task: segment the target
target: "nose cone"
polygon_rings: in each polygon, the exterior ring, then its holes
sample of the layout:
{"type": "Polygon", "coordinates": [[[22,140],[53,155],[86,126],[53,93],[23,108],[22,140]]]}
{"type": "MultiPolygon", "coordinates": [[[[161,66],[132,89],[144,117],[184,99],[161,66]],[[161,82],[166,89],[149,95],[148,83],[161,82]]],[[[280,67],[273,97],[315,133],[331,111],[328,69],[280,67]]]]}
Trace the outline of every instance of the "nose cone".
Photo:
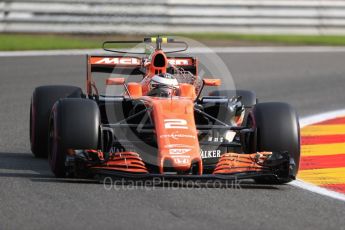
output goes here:
{"type": "MultiPolygon", "coordinates": [[[[195,162],[202,162],[200,154],[200,150],[198,138],[198,134],[196,128],[194,116],[194,105],[192,99],[174,98],[172,99],[152,99],[153,112],[153,116],[155,124],[155,129],[157,138],[158,150],[158,161],[160,172],[164,174],[164,168],[167,163],[174,171],[188,171],[195,162]]],[[[202,165],[199,165],[200,175],[202,170],[202,165]]]]}
{"type": "Polygon", "coordinates": [[[199,159],[194,157],[195,155],[194,153],[195,149],[189,148],[188,147],[184,148],[180,147],[180,148],[175,147],[177,148],[173,148],[164,150],[165,153],[162,152],[163,156],[161,162],[162,167],[160,168],[162,169],[161,173],[163,174],[165,171],[167,167],[177,172],[180,171],[185,172],[190,170],[192,165],[192,162],[198,161],[199,159]]]}

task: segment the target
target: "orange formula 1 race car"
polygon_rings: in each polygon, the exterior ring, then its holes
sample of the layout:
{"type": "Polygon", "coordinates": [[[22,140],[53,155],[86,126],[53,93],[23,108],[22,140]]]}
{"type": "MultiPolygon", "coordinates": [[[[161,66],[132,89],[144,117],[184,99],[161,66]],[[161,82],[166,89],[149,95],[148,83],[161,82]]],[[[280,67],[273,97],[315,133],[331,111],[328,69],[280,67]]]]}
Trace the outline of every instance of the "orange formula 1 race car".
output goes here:
{"type": "Polygon", "coordinates": [[[92,177],[98,175],[111,175],[115,177],[143,179],[151,178],[218,179],[224,180],[253,179],[259,183],[285,183],[295,179],[298,169],[300,154],[300,139],[298,118],[293,108],[285,103],[258,103],[254,92],[243,90],[219,90],[203,95],[203,89],[222,85],[220,79],[201,79],[198,75],[198,60],[194,57],[170,54],[187,50],[188,46],[185,42],[167,38],[158,37],[145,39],[139,42],[152,48],[150,52],[140,54],[114,50],[107,47],[117,43],[135,43],[139,41],[129,42],[113,41],[104,43],[103,48],[118,55],[94,56],[87,56],[86,94],[79,87],[69,86],[41,86],[36,88],[32,96],[30,116],[30,136],[32,153],[37,157],[47,157],[53,173],[58,177],[92,177]],[[164,52],[161,45],[167,43],[177,43],[185,48],[175,51],[164,52]],[[100,87],[104,87],[103,94],[100,87]]]}

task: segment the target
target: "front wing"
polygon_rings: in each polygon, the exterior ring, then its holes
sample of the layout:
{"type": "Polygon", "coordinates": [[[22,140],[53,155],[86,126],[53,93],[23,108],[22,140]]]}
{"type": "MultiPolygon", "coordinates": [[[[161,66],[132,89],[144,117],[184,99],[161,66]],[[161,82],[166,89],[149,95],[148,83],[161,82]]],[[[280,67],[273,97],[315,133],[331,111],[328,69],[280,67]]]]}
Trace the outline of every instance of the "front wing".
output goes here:
{"type": "Polygon", "coordinates": [[[127,159],[125,158],[126,154],[120,153],[113,158],[108,162],[84,168],[84,170],[88,170],[91,175],[102,178],[109,177],[116,179],[139,180],[155,180],[174,181],[178,180],[187,181],[201,181],[199,182],[214,180],[229,181],[260,178],[264,177],[274,180],[282,180],[294,179],[296,167],[294,160],[289,155],[287,152],[264,152],[266,153],[244,154],[229,153],[222,155],[212,173],[199,175],[191,174],[167,174],[150,173],[149,171],[143,171],[141,164],[138,171],[138,156],[134,157],[128,154],[127,159]],[[129,164],[132,164],[133,169],[129,164]]]}

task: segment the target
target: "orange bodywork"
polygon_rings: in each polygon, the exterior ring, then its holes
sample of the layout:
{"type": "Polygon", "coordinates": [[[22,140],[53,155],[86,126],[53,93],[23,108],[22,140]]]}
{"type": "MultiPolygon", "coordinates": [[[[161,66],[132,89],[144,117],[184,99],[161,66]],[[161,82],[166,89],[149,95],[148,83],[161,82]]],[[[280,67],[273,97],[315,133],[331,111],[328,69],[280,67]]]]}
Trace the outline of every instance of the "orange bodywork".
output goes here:
{"type": "MultiPolygon", "coordinates": [[[[124,84],[126,88],[125,96],[143,101],[151,109],[151,116],[153,119],[155,128],[154,133],[156,137],[158,146],[157,153],[157,164],[160,174],[164,174],[167,167],[172,168],[178,172],[187,172],[191,170],[191,167],[197,167],[197,174],[202,175],[203,171],[203,167],[194,115],[194,101],[198,94],[194,85],[183,83],[179,84],[179,95],[168,98],[151,97],[146,96],[149,91],[149,84],[151,79],[155,74],[166,73],[168,65],[197,65],[196,60],[189,58],[167,58],[165,54],[162,50],[157,50],[151,55],[151,59],[145,62],[141,59],[136,57],[106,57],[92,56],[87,59],[88,64],[87,77],[87,91],[88,95],[93,95],[93,91],[96,87],[91,75],[91,66],[115,68],[119,66],[124,69],[138,67],[146,69],[146,74],[140,83],[131,83],[125,84],[122,78],[117,79],[109,78],[106,83],[110,85],[124,84]],[[155,59],[159,57],[159,62],[155,59]]],[[[223,154],[220,158],[214,170],[213,174],[228,174],[252,171],[260,171],[264,169],[262,164],[271,153],[265,152],[263,153],[245,154],[229,153],[223,154]]],[[[138,153],[132,152],[121,152],[119,153],[111,153],[111,158],[105,164],[92,168],[98,168],[135,173],[148,173],[148,170],[138,153]]],[[[222,82],[218,79],[205,79],[203,83],[207,86],[219,86],[222,82]]],[[[237,119],[242,122],[243,117],[237,119]]],[[[196,69],[196,79],[197,77],[197,67],[196,69]]]]}
{"type": "MultiPolygon", "coordinates": [[[[148,171],[143,161],[140,157],[138,153],[132,152],[120,152],[118,153],[111,153],[110,160],[105,163],[101,166],[93,167],[91,168],[98,169],[106,169],[119,171],[137,173],[148,173],[148,171]]],[[[101,156],[102,155],[104,154],[100,152],[101,156]]]]}
{"type": "Polygon", "coordinates": [[[169,63],[167,58],[165,54],[162,50],[157,50],[152,54],[151,59],[151,61],[144,64],[147,69],[147,76],[152,76],[156,74],[165,73],[166,73],[167,69],[169,63]],[[159,59],[161,60],[159,61],[155,61],[159,59]]]}
{"type": "Polygon", "coordinates": [[[266,160],[272,153],[273,152],[263,152],[259,153],[247,154],[227,153],[222,155],[214,170],[213,174],[229,174],[245,172],[254,171],[261,171],[265,168],[264,167],[263,165],[266,160]]]}
{"type": "Polygon", "coordinates": [[[219,79],[211,79],[205,78],[204,81],[205,85],[208,86],[220,86],[221,84],[221,80],[219,79]]]}
{"type": "Polygon", "coordinates": [[[143,94],[142,89],[142,85],[139,83],[134,82],[130,82],[129,84],[128,82],[127,88],[128,86],[128,91],[130,95],[133,99],[137,99],[141,97],[143,94]]]}
{"type": "Polygon", "coordinates": [[[169,164],[178,171],[188,171],[193,163],[198,166],[198,173],[202,174],[203,169],[199,146],[198,135],[195,124],[194,113],[194,105],[192,100],[179,98],[161,98],[143,97],[142,99],[152,107],[152,115],[155,125],[155,131],[157,139],[158,149],[158,157],[157,162],[160,173],[164,173],[164,167],[167,163],[169,164]]]}
{"type": "Polygon", "coordinates": [[[194,86],[189,84],[183,83],[182,82],[179,86],[180,92],[180,97],[184,97],[194,100],[196,97],[196,91],[194,86]]]}

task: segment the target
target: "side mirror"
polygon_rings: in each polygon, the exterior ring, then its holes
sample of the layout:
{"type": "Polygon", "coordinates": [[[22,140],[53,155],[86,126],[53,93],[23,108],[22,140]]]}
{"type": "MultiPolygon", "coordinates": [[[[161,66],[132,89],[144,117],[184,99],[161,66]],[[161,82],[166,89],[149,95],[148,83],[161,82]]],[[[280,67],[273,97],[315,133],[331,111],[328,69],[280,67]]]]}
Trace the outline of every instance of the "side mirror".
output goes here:
{"type": "Polygon", "coordinates": [[[209,86],[220,86],[221,84],[221,79],[203,79],[204,85],[209,86]]]}
{"type": "Polygon", "coordinates": [[[110,78],[106,79],[106,85],[124,85],[125,82],[125,78],[110,78]]]}
{"type": "Polygon", "coordinates": [[[201,89],[200,89],[196,98],[195,101],[199,100],[200,97],[203,89],[205,85],[206,86],[221,86],[221,79],[213,79],[209,78],[205,78],[204,77],[203,82],[201,89]]]}

